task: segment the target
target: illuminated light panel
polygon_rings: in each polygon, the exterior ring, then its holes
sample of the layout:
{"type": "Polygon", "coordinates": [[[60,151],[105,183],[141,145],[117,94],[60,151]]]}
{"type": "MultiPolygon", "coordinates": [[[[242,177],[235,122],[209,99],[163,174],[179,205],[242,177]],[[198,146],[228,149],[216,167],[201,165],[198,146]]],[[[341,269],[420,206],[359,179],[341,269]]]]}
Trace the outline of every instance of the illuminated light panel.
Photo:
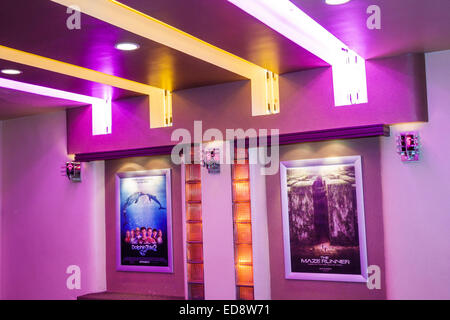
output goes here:
{"type": "Polygon", "coordinates": [[[245,164],[239,164],[233,163],[232,168],[233,211],[234,239],[235,267],[236,291],[237,299],[241,300],[245,299],[254,301],[253,266],[252,223],[250,197],[251,199],[250,188],[250,176],[248,159],[246,156],[245,164]],[[242,211],[244,209],[244,215],[242,211]]]}
{"type": "Polygon", "coordinates": [[[266,89],[265,87],[266,95],[267,114],[272,114],[279,113],[279,86],[278,82],[280,77],[276,74],[272,72],[268,71],[266,71],[266,89]]]}
{"type": "Polygon", "coordinates": [[[365,60],[351,50],[343,50],[343,53],[340,57],[341,60],[332,65],[333,75],[333,82],[335,106],[343,106],[347,105],[367,103],[368,99],[366,75],[365,60]]]}
{"type": "Polygon", "coordinates": [[[251,80],[252,110],[252,116],[263,115],[267,115],[266,86],[266,71],[265,69],[182,31],[152,17],[114,0],[50,0],[56,3],[69,7],[73,5],[76,5],[82,8],[82,12],[86,14],[115,26],[169,47],[242,76],[251,80]]]}
{"type": "Polygon", "coordinates": [[[112,108],[111,99],[107,98],[109,99],[101,100],[99,102],[92,104],[92,135],[101,135],[108,134],[112,133],[112,108]]]}
{"type": "Polygon", "coordinates": [[[172,94],[170,91],[166,90],[164,92],[164,111],[165,125],[166,127],[171,126],[173,125],[172,110],[172,94]]]}
{"type": "Polygon", "coordinates": [[[251,1],[245,0],[227,0],[303,48],[330,64],[333,68],[333,77],[335,101],[336,106],[355,104],[362,103],[367,103],[367,88],[365,68],[365,60],[352,51],[342,42],[296,6],[290,0],[255,0],[251,1]]]}
{"type": "Polygon", "coordinates": [[[111,101],[83,95],[55,89],[7,79],[0,78],[0,87],[40,95],[56,98],[74,101],[92,105],[92,135],[99,135],[111,133],[111,126],[112,122],[111,111],[111,101]]]}

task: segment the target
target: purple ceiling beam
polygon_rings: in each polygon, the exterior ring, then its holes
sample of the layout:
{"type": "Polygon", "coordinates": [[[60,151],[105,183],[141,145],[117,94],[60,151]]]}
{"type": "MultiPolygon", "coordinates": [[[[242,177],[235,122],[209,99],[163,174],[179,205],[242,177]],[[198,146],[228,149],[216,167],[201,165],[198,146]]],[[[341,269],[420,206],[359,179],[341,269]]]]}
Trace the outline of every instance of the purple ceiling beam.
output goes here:
{"type": "MultiPolygon", "coordinates": [[[[356,127],[340,128],[297,133],[280,135],[279,138],[279,145],[298,143],[343,139],[349,139],[369,137],[380,136],[389,136],[390,132],[389,126],[381,124],[376,125],[360,126],[356,127]]],[[[102,160],[110,160],[123,158],[162,155],[169,155],[172,151],[173,145],[165,146],[145,148],[105,152],[83,153],[75,155],[75,161],[84,162],[102,160]]],[[[267,144],[271,144],[270,138],[267,144]]]]}

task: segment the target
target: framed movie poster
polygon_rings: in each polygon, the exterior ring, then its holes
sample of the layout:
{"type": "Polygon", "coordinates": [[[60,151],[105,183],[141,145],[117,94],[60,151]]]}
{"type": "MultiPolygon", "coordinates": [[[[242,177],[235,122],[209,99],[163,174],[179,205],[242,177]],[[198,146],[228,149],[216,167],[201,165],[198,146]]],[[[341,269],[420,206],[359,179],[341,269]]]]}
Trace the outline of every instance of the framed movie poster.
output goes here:
{"type": "Polygon", "coordinates": [[[284,240],[285,274],[287,279],[361,282],[367,282],[367,261],[362,180],[361,156],[342,157],[281,162],[280,168],[282,199],[283,233],[284,240]]]}
{"type": "Polygon", "coordinates": [[[116,174],[116,190],[117,212],[116,216],[117,266],[117,270],[122,271],[155,272],[173,272],[172,259],[172,229],[170,168],[161,170],[156,170],[133,172],[124,172],[116,174]]]}

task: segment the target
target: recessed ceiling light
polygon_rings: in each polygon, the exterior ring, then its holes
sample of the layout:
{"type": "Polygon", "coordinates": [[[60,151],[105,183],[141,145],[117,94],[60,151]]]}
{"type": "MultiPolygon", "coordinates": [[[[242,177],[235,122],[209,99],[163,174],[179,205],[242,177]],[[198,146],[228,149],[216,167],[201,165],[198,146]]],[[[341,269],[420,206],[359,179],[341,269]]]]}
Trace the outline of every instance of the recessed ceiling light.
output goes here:
{"type": "Polygon", "coordinates": [[[17,75],[22,73],[22,71],[14,69],[3,69],[0,71],[4,74],[11,75],[17,75]]]}
{"type": "Polygon", "coordinates": [[[350,1],[351,0],[325,0],[326,4],[331,5],[339,5],[344,4],[350,1]]]}
{"type": "Polygon", "coordinates": [[[119,43],[115,45],[115,48],[119,50],[126,51],[132,51],[138,49],[140,46],[138,44],[129,42],[122,42],[124,43],[119,43]]]}

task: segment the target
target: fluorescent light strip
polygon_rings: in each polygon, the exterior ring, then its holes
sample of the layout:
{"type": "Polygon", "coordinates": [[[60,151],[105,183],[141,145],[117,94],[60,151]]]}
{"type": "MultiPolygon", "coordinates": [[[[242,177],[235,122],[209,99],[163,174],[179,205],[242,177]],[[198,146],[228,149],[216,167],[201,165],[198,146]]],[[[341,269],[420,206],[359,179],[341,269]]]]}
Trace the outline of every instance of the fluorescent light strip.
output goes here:
{"type": "Polygon", "coordinates": [[[111,112],[111,101],[84,95],[74,93],[51,88],[26,83],[3,78],[0,78],[0,87],[43,96],[68,100],[92,105],[92,131],[93,135],[107,134],[111,133],[111,125],[112,121],[111,112]]]}
{"type": "Polygon", "coordinates": [[[101,102],[105,100],[97,98],[78,94],[60,90],[26,83],[3,78],[0,78],[0,87],[6,88],[39,95],[68,100],[74,101],[87,104],[93,104],[101,102]]]}

